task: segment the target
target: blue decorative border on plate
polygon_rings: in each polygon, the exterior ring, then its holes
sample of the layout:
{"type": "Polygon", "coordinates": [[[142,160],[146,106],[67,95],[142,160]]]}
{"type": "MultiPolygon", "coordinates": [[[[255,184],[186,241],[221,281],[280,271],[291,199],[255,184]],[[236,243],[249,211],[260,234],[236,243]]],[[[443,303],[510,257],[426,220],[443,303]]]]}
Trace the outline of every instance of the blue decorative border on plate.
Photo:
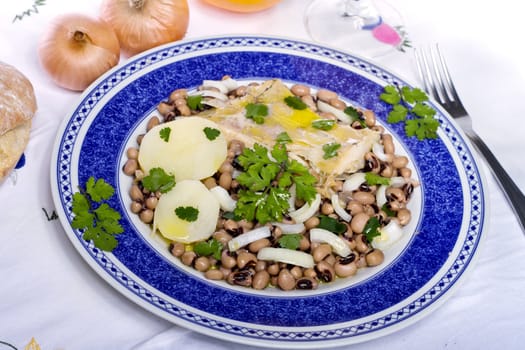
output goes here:
{"type": "MultiPolygon", "coordinates": [[[[126,230],[119,238],[120,242],[112,257],[82,240],[80,231],[65,227],[97,264],[116,282],[130,292],[159,310],[182,320],[231,335],[260,339],[287,341],[328,340],[354,337],[391,327],[423,311],[444,295],[455,284],[470,263],[481,237],[485,207],[481,178],[469,148],[453,124],[443,114],[438,113],[442,134],[452,144],[461,164],[458,170],[444,143],[440,140],[421,142],[406,138],[399,126],[392,126],[392,130],[411,153],[422,176],[425,202],[420,232],[403,255],[390,267],[363,285],[312,298],[266,298],[221,290],[220,295],[215,295],[216,290],[210,284],[191,278],[169,265],[147,246],[128,222],[122,223],[126,230]],[[434,285],[417,295],[419,289],[432,279],[458,243],[461,248],[453,263],[434,285]],[[471,204],[465,237],[459,232],[463,218],[463,191],[468,191],[466,197],[471,204]],[[231,319],[232,323],[220,321],[189,310],[179,305],[185,305],[222,318],[231,319]],[[121,270],[112,260],[116,259],[140,278],[136,281],[121,270]],[[331,326],[331,330],[289,331],[295,327],[331,326]],[[173,297],[178,305],[157,295],[155,289],[173,297]],[[458,172],[464,173],[469,187],[461,187],[458,172]],[[397,304],[403,307],[385,315],[380,312],[397,304]],[[361,306],[359,310],[348,303],[340,303],[344,297],[361,306]],[[381,315],[370,321],[359,323],[360,319],[375,314],[381,315]],[[245,305],[262,305],[248,314],[245,305]],[[347,327],[337,326],[346,322],[358,323],[347,327]],[[192,297],[191,291],[199,291],[199,298],[192,297]],[[288,311],[275,316],[275,309],[288,311]],[[442,172],[440,180],[435,177],[436,172],[442,172]],[[433,211],[437,208],[443,211],[438,215],[433,211]],[[251,326],[239,326],[237,322],[246,323],[251,326]],[[385,299],[378,300],[377,296],[383,294],[385,299]],[[435,231],[446,229],[446,234],[435,231]]],[[[225,73],[237,78],[279,78],[329,88],[364,107],[372,109],[384,121],[388,107],[376,98],[383,87],[368,77],[374,77],[385,84],[408,85],[401,80],[377,66],[343,52],[309,43],[277,38],[234,37],[206,39],[184,42],[160,48],[138,57],[112,71],[88,91],[62,131],[56,167],[60,204],[71,222],[72,183],[84,183],[89,176],[103,178],[118,189],[118,149],[126,138],[129,129],[174,88],[195,86],[205,79],[220,79],[225,73]],[[120,89],[102,109],[88,127],[84,140],[78,140],[79,133],[93,110],[112,89],[120,89]],[[78,179],[73,179],[71,165],[74,147],[80,147],[78,179]],[[151,71],[127,84],[127,80],[152,67],[151,71]]],[[[119,207],[120,203],[115,199],[111,206],[119,207]]]]}

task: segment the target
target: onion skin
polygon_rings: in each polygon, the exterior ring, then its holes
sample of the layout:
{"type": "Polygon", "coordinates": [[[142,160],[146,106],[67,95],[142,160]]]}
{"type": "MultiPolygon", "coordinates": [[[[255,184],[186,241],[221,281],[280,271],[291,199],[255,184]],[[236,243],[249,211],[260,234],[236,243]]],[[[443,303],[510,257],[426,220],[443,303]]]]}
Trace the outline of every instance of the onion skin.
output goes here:
{"type": "Polygon", "coordinates": [[[189,23],[189,9],[187,0],[104,0],[101,5],[100,13],[100,17],[111,25],[117,36],[124,54],[128,56],[134,55],[154,47],[181,39],[185,36],[189,23]]]}
{"type": "Polygon", "coordinates": [[[235,12],[246,13],[255,12],[265,10],[273,6],[282,1],[283,0],[204,0],[204,2],[216,7],[226,10],[235,12]]]}
{"type": "Polygon", "coordinates": [[[104,73],[118,64],[120,57],[120,46],[115,33],[107,23],[79,14],[68,14],[56,18],[52,23],[49,30],[45,32],[40,41],[38,49],[38,53],[41,65],[57,85],[70,90],[79,91],[83,90],[104,73]]]}

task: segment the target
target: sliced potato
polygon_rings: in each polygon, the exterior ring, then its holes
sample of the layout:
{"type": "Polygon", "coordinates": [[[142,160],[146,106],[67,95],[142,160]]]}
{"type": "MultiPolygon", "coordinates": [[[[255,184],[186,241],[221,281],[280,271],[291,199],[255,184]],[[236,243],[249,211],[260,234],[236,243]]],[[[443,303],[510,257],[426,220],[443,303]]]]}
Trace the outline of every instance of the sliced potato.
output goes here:
{"type": "Polygon", "coordinates": [[[190,243],[207,239],[214,233],[219,215],[220,206],[218,201],[212,193],[198,180],[182,180],[170,191],[161,196],[155,210],[154,219],[154,229],[157,229],[166,239],[184,243],[190,243]],[[196,216],[189,219],[181,216],[177,214],[177,208],[192,208],[193,212],[198,211],[196,216]]]}
{"type": "Polygon", "coordinates": [[[190,117],[178,119],[158,125],[147,132],[141,143],[138,160],[141,167],[147,175],[152,168],[160,167],[166,172],[174,175],[176,181],[188,179],[199,180],[213,175],[225,160],[227,155],[227,142],[218,125],[210,120],[199,117],[190,117]]]}

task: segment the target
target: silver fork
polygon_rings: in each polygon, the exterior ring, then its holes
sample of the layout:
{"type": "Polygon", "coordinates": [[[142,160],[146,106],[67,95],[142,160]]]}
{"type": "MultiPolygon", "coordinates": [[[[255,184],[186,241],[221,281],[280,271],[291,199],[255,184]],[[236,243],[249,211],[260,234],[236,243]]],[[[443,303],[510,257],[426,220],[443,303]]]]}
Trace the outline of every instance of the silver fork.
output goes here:
{"type": "Polygon", "coordinates": [[[472,128],[472,121],[459,98],[456,90],[453,84],[444,59],[439,49],[438,44],[434,47],[427,50],[417,49],[415,51],[417,67],[420,77],[424,84],[424,88],[455,120],[479,152],[486,160],[500,186],[505,194],[517,217],[522,230],[525,234],[525,196],[507,173],[488,147],[472,128]]]}

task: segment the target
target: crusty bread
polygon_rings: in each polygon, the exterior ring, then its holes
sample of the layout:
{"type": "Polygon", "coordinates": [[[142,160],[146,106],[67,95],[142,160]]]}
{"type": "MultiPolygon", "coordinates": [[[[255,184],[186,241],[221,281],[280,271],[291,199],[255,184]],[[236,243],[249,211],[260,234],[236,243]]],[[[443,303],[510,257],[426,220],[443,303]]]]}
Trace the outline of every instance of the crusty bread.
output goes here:
{"type": "Polygon", "coordinates": [[[36,111],[37,105],[32,84],[23,74],[14,67],[0,61],[0,181],[8,174],[17,163],[29,140],[32,119],[36,111]]]}

